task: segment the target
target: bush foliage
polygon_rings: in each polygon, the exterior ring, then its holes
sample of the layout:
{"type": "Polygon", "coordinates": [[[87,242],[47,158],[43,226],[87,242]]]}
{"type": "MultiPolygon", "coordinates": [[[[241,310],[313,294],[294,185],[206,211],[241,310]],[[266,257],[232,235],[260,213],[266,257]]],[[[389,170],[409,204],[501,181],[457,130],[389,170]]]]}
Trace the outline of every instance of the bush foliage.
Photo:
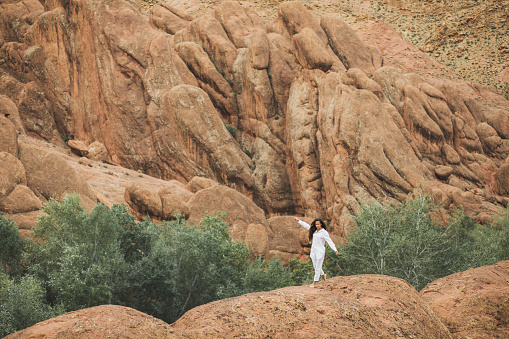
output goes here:
{"type": "Polygon", "coordinates": [[[24,245],[19,236],[19,230],[12,220],[9,219],[3,215],[0,215],[0,271],[4,273],[8,272],[12,275],[16,275],[21,273],[21,261],[24,245]]]}
{"type": "Polygon", "coordinates": [[[0,338],[8,334],[27,327],[39,322],[63,313],[64,309],[60,305],[53,307],[49,305],[45,302],[45,292],[43,287],[40,282],[32,276],[26,276],[17,281],[12,280],[4,273],[0,271],[0,338]]]}
{"type": "Polygon", "coordinates": [[[437,208],[429,197],[421,193],[418,193],[402,204],[395,205],[379,203],[362,205],[360,213],[355,217],[356,227],[347,237],[346,243],[337,257],[328,252],[326,259],[326,267],[336,275],[371,274],[382,274],[398,277],[406,280],[418,290],[422,289],[426,284],[441,277],[471,268],[494,263],[501,260],[509,259],[507,251],[507,241],[509,233],[509,218],[507,210],[495,225],[484,226],[477,225],[462,210],[458,210],[451,216],[445,225],[432,217],[437,208]]]}
{"type": "MultiPolygon", "coordinates": [[[[250,261],[250,254],[245,244],[231,240],[224,213],[207,214],[198,225],[189,225],[181,215],[174,215],[173,220],[155,224],[148,219],[140,222],[128,213],[126,205],[115,205],[109,209],[98,203],[90,213],[84,210],[77,195],[68,195],[62,202],[50,201],[45,205],[43,215],[34,229],[34,239],[28,242],[20,241],[18,228],[10,219],[0,216],[0,336],[25,328],[37,322],[65,312],[91,306],[111,303],[132,307],[171,323],[193,307],[216,300],[253,292],[312,282],[313,264],[292,259],[285,268],[279,260],[268,261],[258,258],[250,261]]],[[[400,205],[388,205],[381,202],[363,205],[361,211],[355,218],[357,226],[348,236],[347,241],[337,256],[327,247],[325,268],[329,276],[371,273],[391,275],[405,279],[417,289],[442,276],[509,258],[509,210],[504,213],[490,225],[482,226],[476,224],[460,210],[451,216],[445,225],[432,218],[437,207],[425,195],[418,194],[400,205]]]]}
{"type": "Polygon", "coordinates": [[[1,328],[3,334],[13,332],[60,313],[98,305],[111,303],[133,307],[170,323],[176,320],[191,308],[209,302],[250,292],[286,286],[291,280],[291,272],[278,261],[268,262],[261,259],[250,261],[249,250],[244,243],[231,241],[224,212],[205,216],[199,225],[189,225],[180,215],[175,215],[173,220],[156,224],[147,219],[141,223],[128,213],[126,205],[115,205],[110,209],[98,203],[90,213],[81,206],[79,195],[68,195],[60,202],[51,200],[45,205],[43,214],[34,228],[34,239],[27,245],[19,239],[19,231],[12,221],[4,217],[0,221],[0,239],[11,247],[3,246],[0,255],[3,272],[0,282],[1,328]],[[13,308],[13,295],[28,295],[25,303],[19,306],[36,304],[33,315],[28,316],[21,310],[13,308]],[[21,276],[22,249],[26,265],[23,279],[12,280],[21,276]]]}

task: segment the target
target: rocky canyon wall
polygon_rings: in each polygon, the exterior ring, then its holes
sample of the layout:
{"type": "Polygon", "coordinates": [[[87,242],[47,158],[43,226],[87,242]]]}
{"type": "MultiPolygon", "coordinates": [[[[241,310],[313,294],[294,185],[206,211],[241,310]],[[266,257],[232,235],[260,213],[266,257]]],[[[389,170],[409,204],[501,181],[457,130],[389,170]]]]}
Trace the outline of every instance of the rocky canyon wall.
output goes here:
{"type": "MultiPolygon", "coordinates": [[[[248,7],[236,2],[224,2],[195,18],[171,2],[155,6],[150,15],[144,15],[138,2],[125,0],[38,0],[4,1],[0,5],[0,109],[17,131],[60,145],[63,139],[73,138],[87,145],[100,141],[107,151],[106,161],[156,177],[186,183],[196,176],[205,177],[236,189],[249,197],[270,216],[296,214],[329,219],[337,235],[344,235],[354,226],[351,218],[361,203],[379,197],[392,202],[401,202],[417,187],[422,186],[446,209],[462,206],[478,222],[489,222],[489,216],[507,205],[509,190],[509,102],[495,92],[476,84],[413,73],[393,60],[398,52],[385,46],[368,44],[336,14],[317,16],[298,2],[286,2],[279,6],[277,20],[265,21],[248,7]]],[[[423,59],[426,66],[435,65],[431,59],[423,59]]]]}

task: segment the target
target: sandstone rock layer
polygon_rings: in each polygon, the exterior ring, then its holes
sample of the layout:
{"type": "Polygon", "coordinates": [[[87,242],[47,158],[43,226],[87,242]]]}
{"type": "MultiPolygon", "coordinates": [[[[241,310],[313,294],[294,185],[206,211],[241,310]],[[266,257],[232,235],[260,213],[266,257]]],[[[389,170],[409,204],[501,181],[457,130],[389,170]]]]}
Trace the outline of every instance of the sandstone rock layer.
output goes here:
{"type": "Polygon", "coordinates": [[[439,279],[429,284],[420,291],[422,298],[431,305],[433,309],[440,317],[455,338],[507,338],[509,334],[509,261],[503,261],[492,265],[475,268],[439,279]]]}
{"type": "MultiPolygon", "coordinates": [[[[187,186],[197,176],[231,188],[252,199],[268,218],[289,213],[329,219],[335,234],[345,236],[353,227],[352,216],[358,209],[359,204],[380,197],[392,202],[403,202],[415,188],[424,185],[452,209],[462,206],[477,222],[484,223],[506,206],[509,189],[506,160],[509,153],[509,103],[504,97],[478,84],[443,78],[438,71],[435,77],[408,72],[441,67],[381,24],[348,25],[336,14],[318,16],[299,2],[280,3],[276,20],[267,23],[243,3],[224,1],[195,17],[173,2],[155,7],[149,17],[134,2],[122,0],[30,1],[11,1],[0,4],[0,77],[1,129],[7,132],[0,136],[1,150],[17,156],[16,133],[25,134],[64,147],[63,141],[78,140],[69,144],[76,153],[162,179],[178,181],[187,186]],[[379,32],[366,38],[366,30],[379,32]]],[[[128,192],[127,199],[133,210],[164,219],[177,211],[195,220],[190,196],[166,192],[163,201],[158,192],[140,194],[137,199],[128,192]]],[[[59,196],[70,189],[80,189],[89,205],[96,200],[80,183],[75,188],[61,176],[54,176],[64,183],[54,192],[33,180],[32,168],[27,171],[28,187],[39,197],[59,196]]],[[[247,225],[262,225],[271,236],[266,220],[248,220],[235,238],[245,238],[247,225]]]]}

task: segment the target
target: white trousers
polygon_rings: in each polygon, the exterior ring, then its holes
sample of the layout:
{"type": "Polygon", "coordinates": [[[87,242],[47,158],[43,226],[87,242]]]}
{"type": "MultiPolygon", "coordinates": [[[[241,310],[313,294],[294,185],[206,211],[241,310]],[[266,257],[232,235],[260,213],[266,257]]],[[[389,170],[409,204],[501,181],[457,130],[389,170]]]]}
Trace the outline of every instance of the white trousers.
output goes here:
{"type": "Polygon", "coordinates": [[[324,257],[320,257],[322,258],[311,258],[315,272],[314,277],[314,281],[319,281],[320,276],[323,275],[324,275],[324,271],[322,270],[323,260],[324,262],[324,257]]]}

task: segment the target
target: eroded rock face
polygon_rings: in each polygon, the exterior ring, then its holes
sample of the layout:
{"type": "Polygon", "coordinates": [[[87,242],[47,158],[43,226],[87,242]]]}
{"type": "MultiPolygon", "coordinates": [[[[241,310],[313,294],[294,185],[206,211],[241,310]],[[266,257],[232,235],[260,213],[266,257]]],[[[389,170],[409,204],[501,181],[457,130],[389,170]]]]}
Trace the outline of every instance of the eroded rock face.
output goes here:
{"type": "Polygon", "coordinates": [[[493,265],[476,268],[444,277],[430,283],[420,291],[421,298],[428,302],[444,323],[455,338],[506,338],[509,333],[509,261],[503,261],[493,265]]]}
{"type": "Polygon", "coordinates": [[[60,200],[67,194],[72,193],[78,193],[81,197],[81,203],[90,211],[97,201],[96,196],[87,183],[62,157],[54,153],[46,152],[38,148],[28,145],[21,144],[20,153],[20,160],[24,167],[27,174],[27,186],[38,196],[44,201],[54,198],[60,200]]]}
{"type": "Polygon", "coordinates": [[[0,115],[0,151],[9,153],[17,158],[19,149],[17,140],[17,136],[16,129],[13,123],[3,115],[0,115]]]}
{"type": "MultiPolygon", "coordinates": [[[[344,236],[354,227],[351,217],[359,203],[378,197],[401,202],[418,186],[425,182],[453,208],[466,203],[465,210],[479,222],[487,222],[478,209],[494,214],[503,206],[508,190],[505,160],[509,154],[509,102],[501,96],[475,84],[407,73],[414,68],[431,70],[442,67],[381,24],[369,24],[365,30],[380,32],[366,39],[360,37],[360,23],[350,27],[336,15],[316,16],[299,2],[280,3],[277,20],[266,22],[242,3],[225,1],[197,18],[170,4],[156,6],[148,18],[133,1],[120,0],[108,1],[92,0],[31,2],[12,2],[0,4],[0,60],[0,99],[12,114],[13,131],[25,132],[51,142],[72,135],[86,145],[96,142],[102,144],[101,160],[119,165],[167,180],[177,180],[185,184],[198,176],[235,188],[253,200],[269,217],[284,214],[295,214],[330,219],[335,233],[344,236]],[[404,56],[403,48],[414,54],[404,56]]],[[[165,206],[186,213],[186,201],[177,202],[174,197],[167,196],[165,206]]],[[[162,217],[168,213],[162,203],[155,213],[162,217]]]]}

